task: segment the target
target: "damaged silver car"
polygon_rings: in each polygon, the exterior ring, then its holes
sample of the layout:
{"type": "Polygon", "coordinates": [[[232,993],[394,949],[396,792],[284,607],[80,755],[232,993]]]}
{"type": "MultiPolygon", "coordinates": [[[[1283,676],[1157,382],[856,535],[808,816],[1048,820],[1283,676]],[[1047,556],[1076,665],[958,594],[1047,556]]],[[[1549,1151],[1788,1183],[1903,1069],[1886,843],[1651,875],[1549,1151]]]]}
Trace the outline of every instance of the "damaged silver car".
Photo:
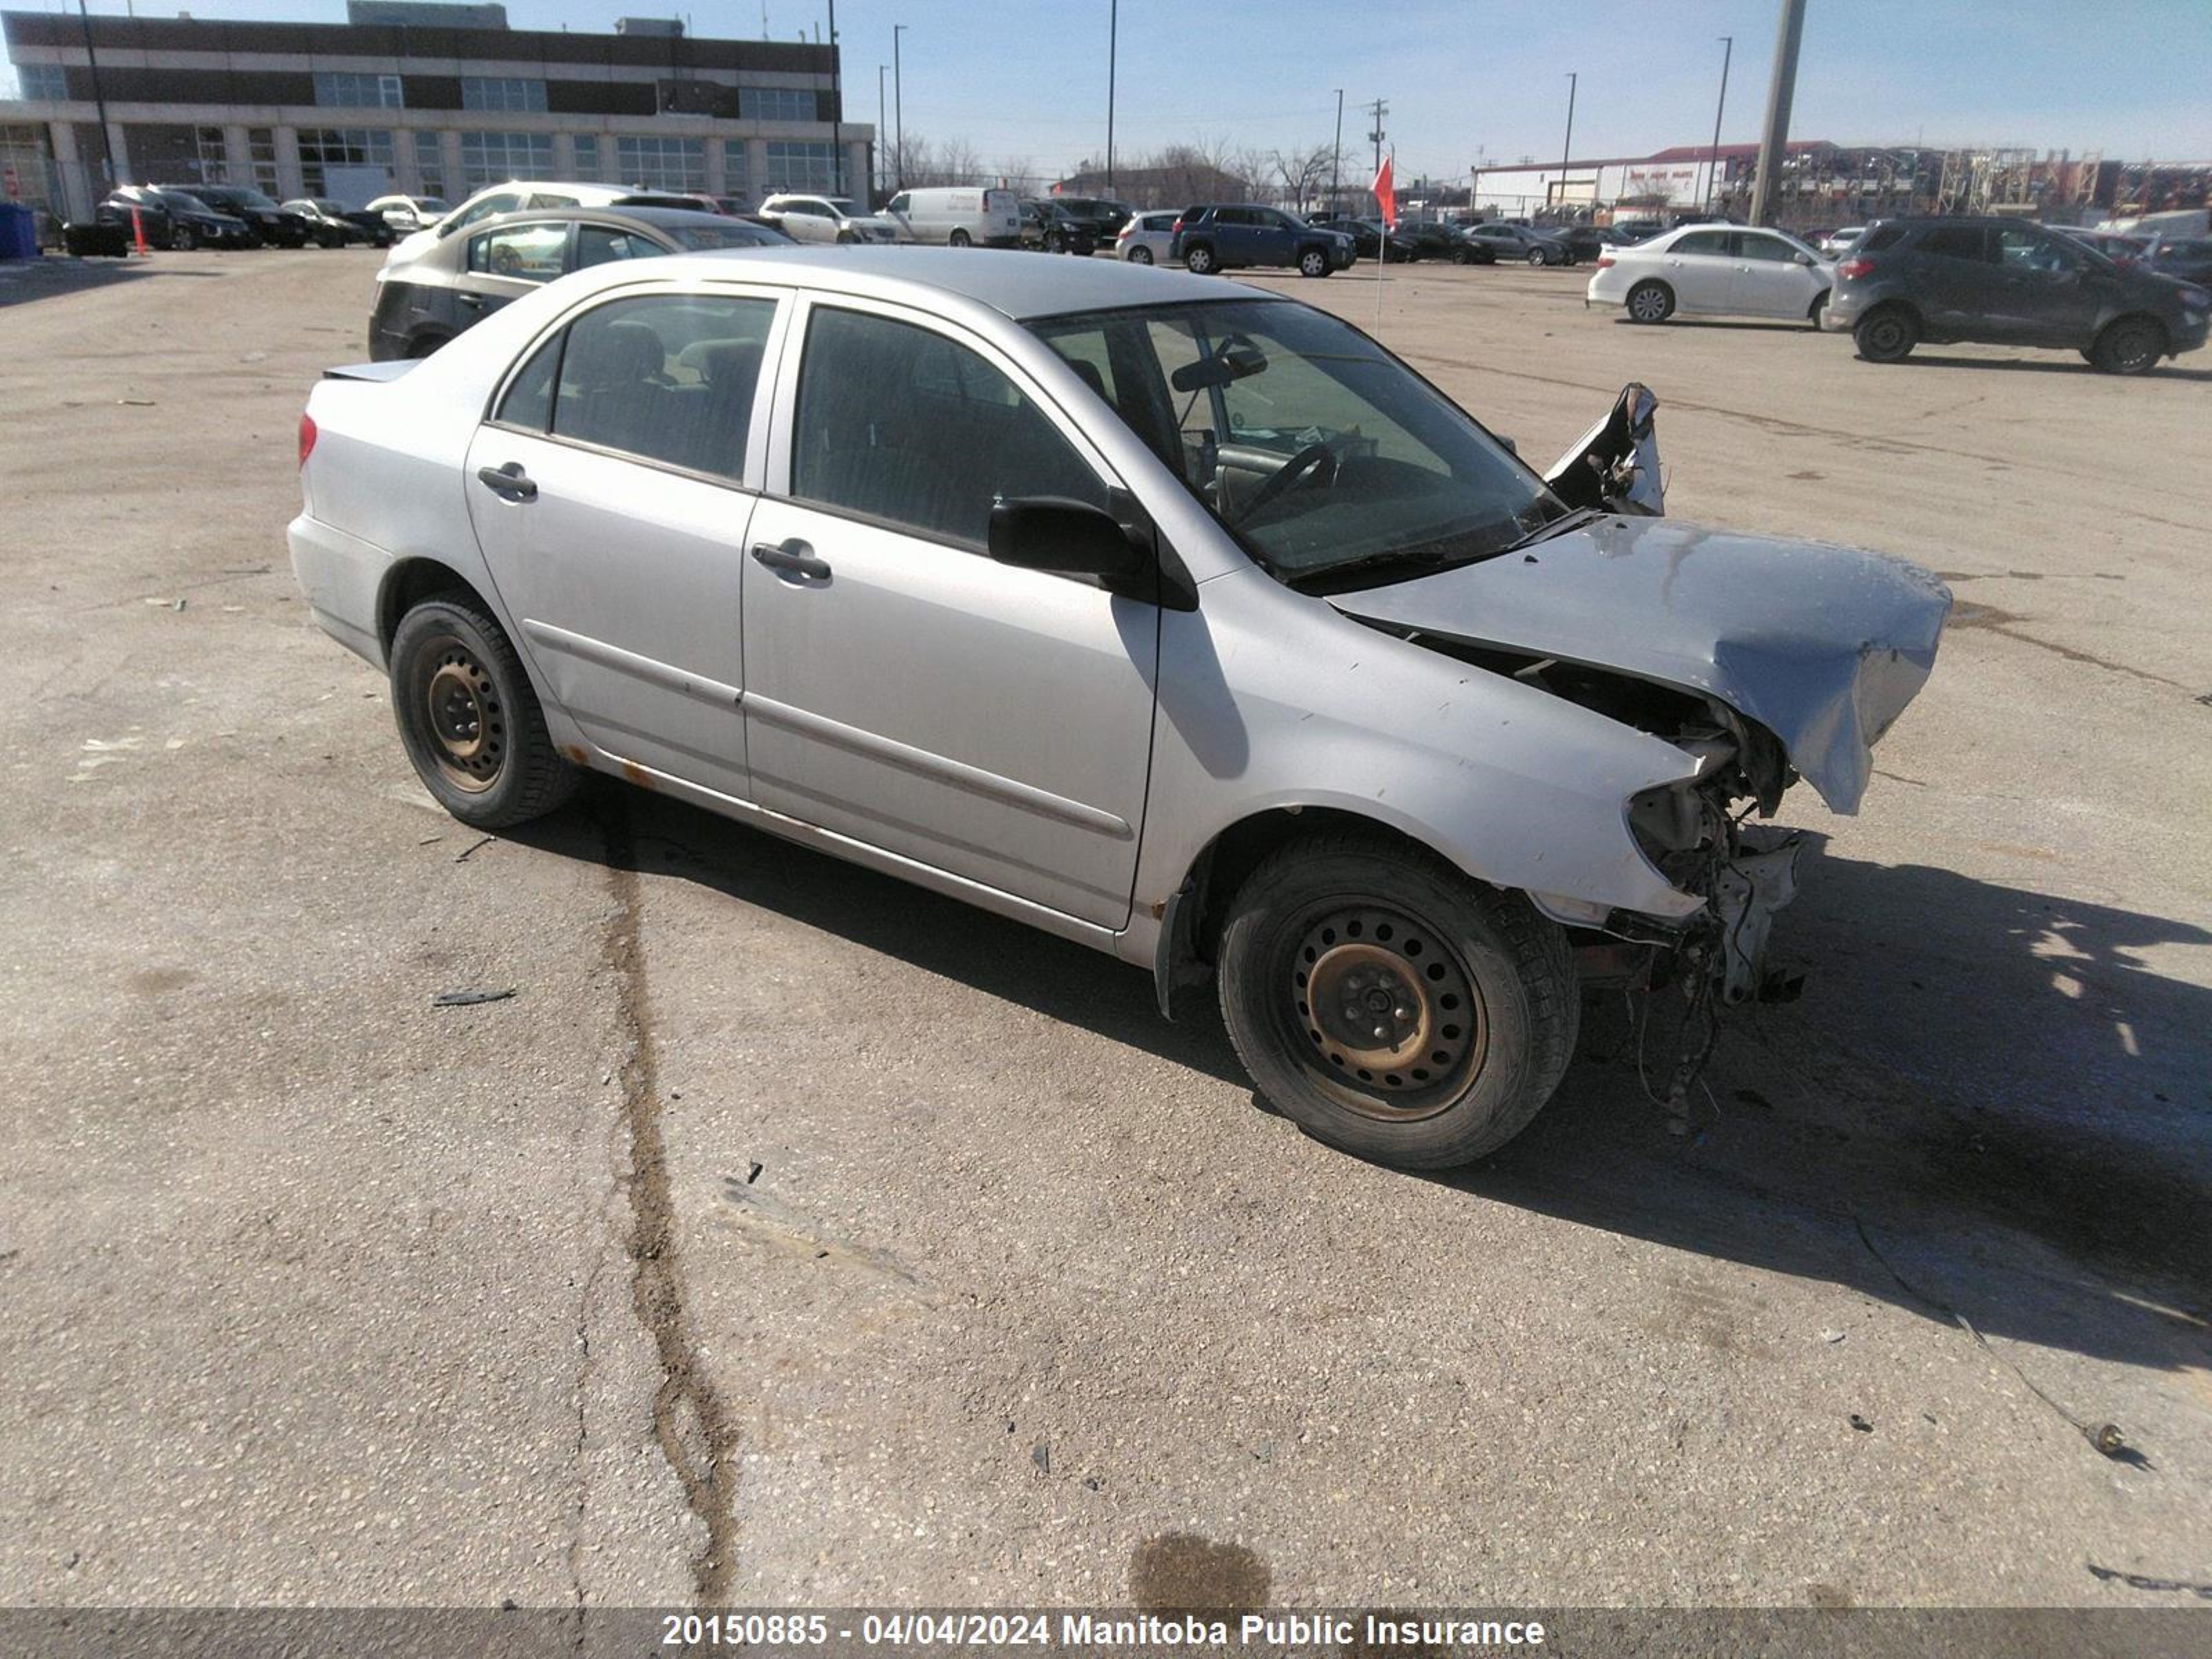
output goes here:
{"type": "MultiPolygon", "coordinates": [[[[1794,846],[1761,826],[1801,777],[1838,812],[1857,809],[1876,742],[1929,673],[1950,596],[1926,573],[1874,553],[1704,529],[1665,520],[1650,392],[1634,385],[1547,476],[1352,325],[1297,302],[1218,281],[1107,263],[1030,263],[921,249],[793,250],[672,258],[578,273],[517,301],[428,360],[335,370],[315,388],[301,429],[304,509],[289,530],[295,570],[319,623],[389,674],[401,739],[424,786],[461,820],[497,829],[554,809],[585,769],[607,772],[1115,954],[1153,973],[1164,1013],[1211,981],[1237,1050],[1265,1096],[1322,1140],[1405,1168],[1463,1164],[1515,1135],[1551,1096],[1573,1051],[1587,971],[1684,999],[1686,1026],[1773,989],[1764,947],[1795,883],[1794,846]]],[[[1662,1087],[1679,1103],[1709,1042],[1691,1040],[1662,1087]]]]}

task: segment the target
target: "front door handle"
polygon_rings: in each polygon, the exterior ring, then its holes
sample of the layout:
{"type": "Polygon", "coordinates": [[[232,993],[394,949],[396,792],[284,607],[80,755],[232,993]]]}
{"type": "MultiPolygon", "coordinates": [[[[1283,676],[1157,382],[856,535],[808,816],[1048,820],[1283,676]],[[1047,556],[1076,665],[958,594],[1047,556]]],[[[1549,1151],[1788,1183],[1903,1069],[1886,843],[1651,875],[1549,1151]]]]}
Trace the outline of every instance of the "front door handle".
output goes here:
{"type": "Polygon", "coordinates": [[[479,469],[477,476],[481,483],[505,499],[513,501],[528,501],[535,499],[538,494],[538,484],[528,477],[520,462],[509,462],[500,467],[485,466],[479,469]]]}
{"type": "Polygon", "coordinates": [[[750,550],[751,556],[763,565],[772,569],[819,580],[827,580],[833,574],[830,564],[813,556],[810,544],[794,538],[781,545],[764,543],[754,544],[750,550]]]}

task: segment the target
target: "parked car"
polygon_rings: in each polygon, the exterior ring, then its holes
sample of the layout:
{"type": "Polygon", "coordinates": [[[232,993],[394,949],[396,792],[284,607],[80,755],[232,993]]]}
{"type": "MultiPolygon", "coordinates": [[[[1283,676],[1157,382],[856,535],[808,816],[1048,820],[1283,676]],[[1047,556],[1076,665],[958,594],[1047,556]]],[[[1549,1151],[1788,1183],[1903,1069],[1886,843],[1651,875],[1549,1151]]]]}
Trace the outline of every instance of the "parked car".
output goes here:
{"type": "Polygon", "coordinates": [[[283,203],[283,210],[301,219],[309,226],[310,239],[319,247],[337,248],[361,242],[382,246],[391,240],[391,233],[380,216],[349,211],[334,198],[298,198],[283,203]]]}
{"type": "Polygon", "coordinates": [[[1487,245],[1471,245],[1460,229],[1433,220],[1401,219],[1396,231],[1412,243],[1418,258],[1472,264],[1474,259],[1457,260],[1457,254],[1473,246],[1480,246],[1490,252],[1487,245]]]}
{"type": "Polygon", "coordinates": [[[591,182],[558,181],[512,181],[480,189],[453,209],[397,242],[387,262],[415,258],[431,246],[434,239],[446,239],[488,218],[517,211],[550,210],[580,206],[650,206],[697,211],[697,200],[682,193],[648,191],[591,182]]]}
{"type": "Polygon", "coordinates": [[[149,246],[187,251],[198,247],[241,249],[254,245],[253,233],[244,221],[217,212],[194,196],[153,186],[124,185],[112,190],[95,208],[94,222],[118,224],[128,230],[135,216],[149,246]]]}
{"type": "Polygon", "coordinates": [[[719,214],[655,208],[592,208],[518,213],[481,222],[471,232],[440,242],[426,253],[380,270],[368,336],[369,357],[378,362],[426,356],[492,313],[565,273],[606,263],[726,248],[788,247],[791,241],[779,233],[719,214]]]}
{"type": "Polygon", "coordinates": [[[1139,213],[1124,225],[1116,238],[1115,255],[1129,263],[1150,265],[1170,261],[1174,224],[1178,215],[1171,211],[1139,213]]]}
{"type": "Polygon", "coordinates": [[[1591,262],[1621,242],[1607,229],[1586,224],[1557,228],[1552,234],[1566,246],[1570,263],[1580,264],[1591,262]]]}
{"type": "Polygon", "coordinates": [[[1051,198],[1073,216],[1092,224],[1099,246],[1110,245],[1136,211],[1130,204],[1104,198],[1058,195],[1051,198]]]}
{"type": "Polygon", "coordinates": [[[1656,218],[1639,218],[1616,222],[1607,228],[1616,246],[1629,246],[1661,234],[1667,227],[1656,218]]]}
{"type": "Polygon", "coordinates": [[[1822,257],[1833,260],[1848,256],[1865,233],[1866,226],[1850,226],[1831,231],[1813,246],[1822,257]]]}
{"type": "Polygon", "coordinates": [[[1418,243],[1401,229],[1389,231],[1386,238],[1385,228],[1380,218],[1337,218],[1312,221],[1317,228],[1349,238],[1352,244],[1355,258],[1382,258],[1390,263],[1409,263],[1419,258],[1418,243]]]}
{"type": "Polygon", "coordinates": [[[767,198],[761,205],[758,216],[799,242],[848,245],[897,240],[898,228],[888,219],[862,213],[851,198],[781,192],[767,198]]]}
{"type": "Polygon", "coordinates": [[[291,212],[257,189],[231,185],[179,184],[158,186],[191,195],[216,212],[244,221],[252,233],[255,244],[294,248],[306,246],[313,229],[308,221],[291,212]]]}
{"type": "Polygon", "coordinates": [[[1020,245],[1020,198],[1013,191],[974,187],[928,187],[898,191],[884,210],[884,216],[900,222],[914,242],[963,247],[974,246],[1010,247],[1020,245]]]}
{"type": "Polygon", "coordinates": [[[1730,228],[1705,223],[1671,231],[1632,246],[1612,248],[1600,255],[1585,293],[1588,304],[1624,307],[1630,321],[1656,325],[1677,314],[1740,316],[1805,320],[1817,328],[1835,283],[1835,268],[1796,239],[1777,230],[1730,228]]]}
{"type": "Polygon", "coordinates": [[[1264,267],[1294,269],[1305,277],[1323,277],[1350,266],[1357,255],[1352,236],[1322,228],[1278,209],[1254,204],[1200,204],[1184,209],[1173,227],[1170,258],[1196,275],[1227,269],[1264,267]]]}
{"type": "Polygon", "coordinates": [[[369,201],[364,211],[382,220],[390,234],[385,245],[389,246],[437,223],[452,210],[442,198],[427,196],[385,195],[369,201]]]}
{"type": "Polygon", "coordinates": [[[2140,374],[2166,357],[2203,347],[2212,315],[2212,291],[2154,274],[2140,267],[2122,268],[2074,240],[2015,219],[1953,216],[1897,218],[1872,224],[1852,255],[1838,264],[1828,325],[1851,331],[1862,358],[1882,363],[1900,362],[1920,343],[1974,342],[2075,349],[2106,373],[2140,374]]]}
{"type": "Polygon", "coordinates": [[[2117,265],[2126,266],[2142,259],[2152,252],[2152,244],[2148,240],[2137,236],[2069,226],[2050,228],[2101,254],[2117,265]]]}
{"type": "Polygon", "coordinates": [[[1558,237],[1520,225],[1500,222],[1491,222],[1469,227],[1466,234],[1490,245],[1498,260],[1520,260],[1532,265],[1571,264],[1575,258],[1565,243],[1558,237]]]}
{"type": "Polygon", "coordinates": [[[2212,238],[2201,237],[2162,240],[2143,262],[2145,268],[2157,274],[2199,286],[2212,285],[2212,238]]]}
{"type": "Polygon", "coordinates": [[[1020,204],[1020,246],[1054,253],[1088,256],[1095,252],[1098,244],[1096,225],[1069,212],[1054,199],[1026,200],[1020,204]]]}
{"type": "MultiPolygon", "coordinates": [[[[1577,1036],[1577,946],[1628,951],[1707,1009],[1756,994],[1772,916],[1792,894],[1798,842],[1744,823],[1802,777],[1837,811],[1856,811],[1884,734],[1930,672],[1950,597],[1931,576],[1886,556],[1665,521],[1650,392],[1633,385],[1546,478],[1351,324],[1291,300],[1183,274],[903,247],[678,258],[581,273],[514,304],[427,362],[332,369],[313,387],[299,432],[303,508],[288,529],[293,566],[316,622],[387,675],[401,744],[424,788],[459,821],[497,831],[552,811],[588,769],[611,774],[1149,968],[1164,1012],[1212,981],[1236,1048],[1263,1094],[1310,1134],[1366,1158],[1415,1169],[1465,1164],[1511,1139],[1554,1091],[1577,1036]]],[[[1668,1072],[1695,1079],[1698,1037],[1668,1072]]]]}

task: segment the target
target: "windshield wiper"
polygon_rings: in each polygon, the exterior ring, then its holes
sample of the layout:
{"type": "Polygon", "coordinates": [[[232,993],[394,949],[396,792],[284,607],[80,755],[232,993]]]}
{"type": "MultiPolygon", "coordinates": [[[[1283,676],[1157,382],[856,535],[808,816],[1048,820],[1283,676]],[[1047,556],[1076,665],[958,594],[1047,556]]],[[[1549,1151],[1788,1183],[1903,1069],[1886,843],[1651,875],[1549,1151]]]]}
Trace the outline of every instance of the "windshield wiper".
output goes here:
{"type": "Polygon", "coordinates": [[[1577,527],[1603,514],[1603,509],[1586,507],[1571,509],[1561,516],[1539,526],[1499,551],[1505,552],[1517,550],[1577,527]]]}
{"type": "Polygon", "coordinates": [[[1401,564],[1416,569],[1433,568],[1453,561],[1456,555],[1434,547],[1385,550],[1308,571],[1286,573],[1285,579],[1291,586],[1304,592],[1310,582],[1334,581],[1340,577],[1401,564]]]}

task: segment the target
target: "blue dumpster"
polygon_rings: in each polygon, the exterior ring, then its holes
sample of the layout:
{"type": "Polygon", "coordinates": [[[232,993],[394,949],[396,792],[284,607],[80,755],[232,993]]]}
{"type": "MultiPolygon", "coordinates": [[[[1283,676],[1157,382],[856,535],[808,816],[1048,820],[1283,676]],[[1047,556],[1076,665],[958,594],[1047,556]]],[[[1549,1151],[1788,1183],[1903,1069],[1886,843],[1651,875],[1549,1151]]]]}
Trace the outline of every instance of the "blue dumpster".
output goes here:
{"type": "Polygon", "coordinates": [[[36,259],[39,256],[34,216],[28,207],[15,203],[0,203],[0,259],[36,259]]]}

